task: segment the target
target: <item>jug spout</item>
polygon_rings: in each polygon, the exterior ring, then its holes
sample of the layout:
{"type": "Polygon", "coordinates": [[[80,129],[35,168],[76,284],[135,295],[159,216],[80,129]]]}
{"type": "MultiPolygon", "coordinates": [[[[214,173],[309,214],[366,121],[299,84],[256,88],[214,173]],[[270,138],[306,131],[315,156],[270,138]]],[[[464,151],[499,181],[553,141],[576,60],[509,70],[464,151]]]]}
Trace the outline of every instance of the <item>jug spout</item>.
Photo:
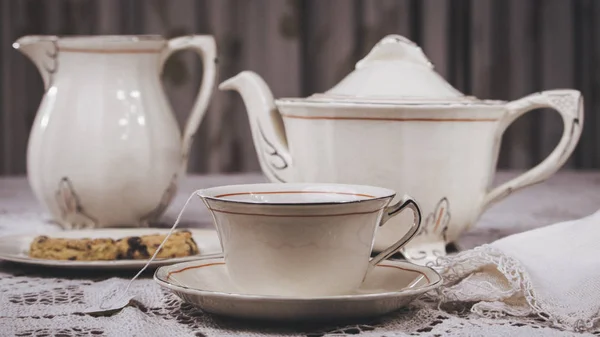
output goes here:
{"type": "Polygon", "coordinates": [[[15,41],[12,46],[27,56],[35,65],[40,73],[44,82],[44,87],[47,89],[52,86],[52,82],[54,75],[58,69],[58,43],[58,36],[40,36],[30,35],[28,36],[24,36],[15,41]]]}
{"type": "Polygon", "coordinates": [[[239,92],[246,107],[256,150],[263,173],[273,182],[290,182],[292,172],[292,159],[289,154],[283,121],[276,107],[272,93],[263,79],[255,73],[250,71],[244,71],[218,85],[220,90],[234,90],[239,92]]]}

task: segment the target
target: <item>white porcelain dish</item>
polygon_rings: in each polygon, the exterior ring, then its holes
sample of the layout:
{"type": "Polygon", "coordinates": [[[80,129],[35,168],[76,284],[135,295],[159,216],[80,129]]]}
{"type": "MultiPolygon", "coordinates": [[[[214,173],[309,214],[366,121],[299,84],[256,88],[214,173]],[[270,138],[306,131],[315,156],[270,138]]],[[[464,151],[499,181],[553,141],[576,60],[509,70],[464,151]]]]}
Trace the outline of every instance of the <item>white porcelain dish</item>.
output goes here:
{"type": "MultiPolygon", "coordinates": [[[[29,245],[38,234],[30,234],[28,235],[15,235],[0,237],[0,260],[38,266],[54,267],[76,269],[141,269],[148,260],[85,261],[63,261],[32,258],[28,256],[29,245]]],[[[160,266],[197,259],[206,256],[214,256],[222,254],[220,242],[216,231],[211,229],[184,229],[190,231],[201,252],[197,255],[186,257],[154,260],[149,267],[155,268],[160,266]]],[[[103,229],[58,231],[44,234],[52,237],[69,238],[110,238],[117,239],[129,236],[139,236],[153,234],[167,234],[169,229],[148,228],[136,229],[103,229]]]]}
{"type": "Polygon", "coordinates": [[[184,301],[198,307],[204,311],[218,315],[244,319],[284,321],[345,320],[378,316],[395,311],[405,306],[419,296],[438,287],[442,282],[441,276],[431,268],[400,261],[386,261],[376,266],[359,289],[348,295],[325,296],[306,298],[253,295],[241,291],[230,278],[224,260],[220,258],[210,258],[161,267],[156,270],[154,280],[161,286],[173,292],[184,301]]]}

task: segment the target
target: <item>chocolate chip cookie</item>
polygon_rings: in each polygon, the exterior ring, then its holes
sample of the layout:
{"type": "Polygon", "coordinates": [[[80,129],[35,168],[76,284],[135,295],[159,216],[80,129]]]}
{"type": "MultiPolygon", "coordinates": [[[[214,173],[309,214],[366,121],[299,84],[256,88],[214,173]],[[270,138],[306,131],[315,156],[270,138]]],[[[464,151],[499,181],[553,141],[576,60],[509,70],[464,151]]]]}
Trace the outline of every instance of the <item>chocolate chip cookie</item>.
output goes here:
{"type": "MultiPolygon", "coordinates": [[[[166,236],[164,235],[155,234],[155,235],[136,236],[119,239],[116,243],[118,250],[119,259],[149,259],[155,252],[166,236]]],[[[168,258],[183,257],[198,254],[199,250],[189,231],[179,231],[172,234],[159,252],[156,258],[168,258]]]]}
{"type": "MultiPolygon", "coordinates": [[[[87,238],[78,239],[52,238],[44,235],[36,237],[30,245],[29,256],[35,258],[57,260],[88,261],[140,259],[149,259],[155,252],[165,238],[167,234],[151,234],[153,235],[135,236],[127,237],[116,240],[108,238],[91,239],[87,238]]],[[[179,231],[173,233],[169,238],[157,256],[157,258],[170,258],[190,256],[200,253],[190,231],[179,231]]]]}
{"type": "Polygon", "coordinates": [[[95,260],[115,260],[118,256],[118,251],[115,240],[103,238],[97,239],[77,239],[51,238],[47,236],[37,236],[30,245],[29,256],[35,258],[57,260],[92,261],[95,260]]]}

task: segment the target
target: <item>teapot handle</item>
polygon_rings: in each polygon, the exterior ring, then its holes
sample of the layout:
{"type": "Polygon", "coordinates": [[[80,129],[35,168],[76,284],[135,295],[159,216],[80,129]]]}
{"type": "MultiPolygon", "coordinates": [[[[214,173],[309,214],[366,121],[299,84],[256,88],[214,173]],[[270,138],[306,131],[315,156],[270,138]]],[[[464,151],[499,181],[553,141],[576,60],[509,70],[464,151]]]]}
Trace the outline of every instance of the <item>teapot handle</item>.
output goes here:
{"type": "Polygon", "coordinates": [[[518,118],[528,112],[540,108],[553,108],[562,116],[564,127],[562,136],[558,144],[548,157],[536,166],[519,176],[491,190],[484,198],[482,209],[486,208],[517,190],[546,180],[563,165],[575,149],[581,134],[584,119],[583,110],[583,98],[580,92],[576,90],[550,90],[530,95],[507,104],[507,113],[500,127],[496,142],[497,150],[500,145],[500,138],[505,129],[518,118]]]}
{"type": "Polygon", "coordinates": [[[186,49],[194,50],[201,58],[203,65],[203,73],[201,85],[190,114],[184,128],[182,140],[182,167],[186,166],[193,138],[205,114],[213,90],[216,77],[216,65],[217,61],[216,54],[216,43],[214,38],[209,35],[191,35],[170,39],[162,53],[160,65],[161,72],[165,62],[174,52],[186,49]]]}

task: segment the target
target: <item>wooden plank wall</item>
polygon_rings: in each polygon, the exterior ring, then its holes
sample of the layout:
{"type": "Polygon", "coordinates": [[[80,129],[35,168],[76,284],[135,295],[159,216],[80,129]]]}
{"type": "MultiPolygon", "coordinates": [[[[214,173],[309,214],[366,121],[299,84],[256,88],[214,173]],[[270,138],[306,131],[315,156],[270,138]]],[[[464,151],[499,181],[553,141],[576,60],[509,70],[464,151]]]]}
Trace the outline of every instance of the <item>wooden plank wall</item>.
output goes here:
{"type": "MultiPolygon", "coordinates": [[[[193,33],[215,35],[219,49],[219,82],[245,69],[255,70],[265,78],[276,96],[303,96],[327,89],[339,81],[380,38],[391,33],[404,34],[422,46],[441,74],[462,91],[482,98],[515,99],[532,92],[554,88],[576,88],[584,92],[586,106],[585,129],[575,155],[568,161],[567,168],[591,169],[600,167],[600,119],[595,115],[599,107],[600,69],[596,66],[600,51],[600,2],[592,0],[227,0],[24,0],[18,1],[0,0],[0,175],[24,174],[26,166],[25,160],[28,133],[42,95],[42,82],[32,64],[10,46],[13,41],[24,34],[160,34],[169,37],[193,33]]],[[[190,172],[226,172],[255,171],[259,169],[243,104],[237,94],[216,91],[194,144],[189,166],[190,172]]],[[[558,114],[540,111],[526,115],[509,128],[504,138],[499,163],[500,168],[528,168],[543,159],[557,143],[562,128],[558,114]]],[[[180,52],[167,61],[164,83],[180,124],[185,121],[201,78],[202,69],[198,58],[191,52],[180,52]]]]}

